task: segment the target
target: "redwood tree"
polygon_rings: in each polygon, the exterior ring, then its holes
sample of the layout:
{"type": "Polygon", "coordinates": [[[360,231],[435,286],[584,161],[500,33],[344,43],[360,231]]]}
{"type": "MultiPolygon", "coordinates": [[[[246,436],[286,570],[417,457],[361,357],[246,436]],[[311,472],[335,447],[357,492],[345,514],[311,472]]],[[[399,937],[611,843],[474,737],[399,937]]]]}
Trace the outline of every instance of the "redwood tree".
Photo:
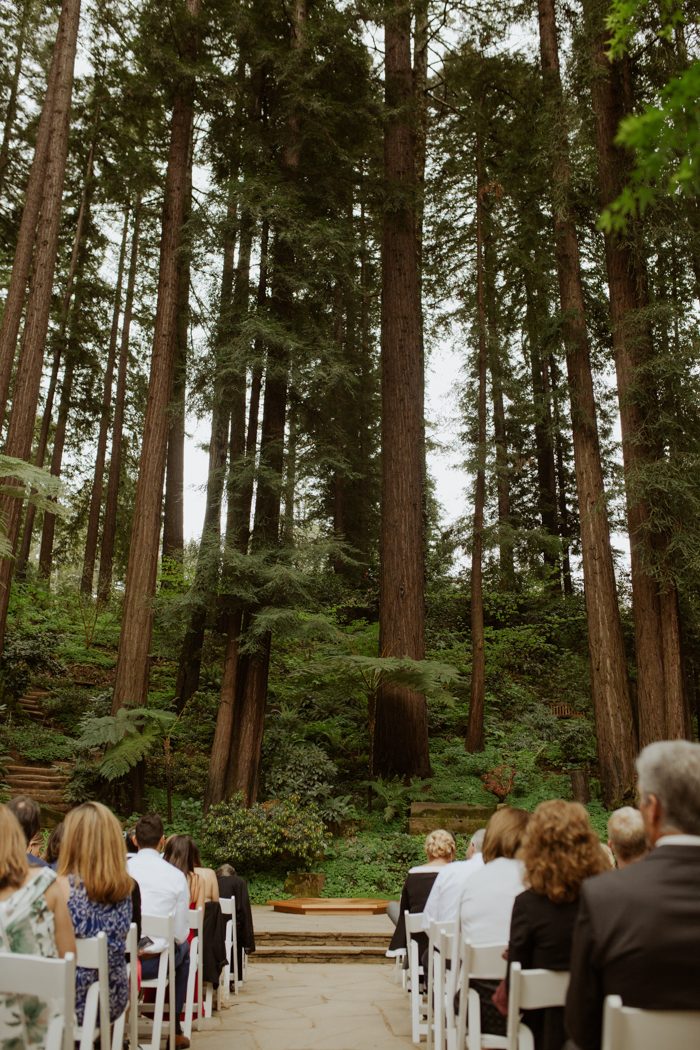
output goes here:
{"type": "Polygon", "coordinates": [[[134,511],[118,658],[112,708],[115,713],[121,706],[142,706],[146,701],[148,686],[148,657],[152,632],[152,602],[156,584],[162,499],[168,432],[168,412],[172,391],[178,310],[178,257],[186,212],[189,152],[194,110],[195,83],[193,65],[196,59],[201,0],[185,0],[187,9],[185,43],[187,64],[180,67],[174,98],[164,196],[157,301],[150,376],[134,511]]]}
{"type": "Polygon", "coordinates": [[[616,804],[633,791],[636,738],[627,678],[626,659],[617,596],[599,444],[578,242],[571,200],[571,176],[564,103],[560,73],[554,0],[538,0],[540,47],[544,95],[551,126],[551,196],[562,321],[571,405],[575,468],[581,531],[581,542],[591,670],[591,688],[596,726],[597,748],[603,796],[607,806],[616,804]]]}
{"type": "MultiPolygon", "coordinates": [[[[389,2],[385,8],[385,100],[384,157],[385,197],[382,236],[381,379],[382,413],[382,506],[380,544],[380,655],[423,660],[425,647],[423,498],[424,494],[424,388],[418,234],[413,77],[411,58],[411,13],[408,5],[389,2]]],[[[378,693],[374,715],[372,750],[373,772],[379,775],[426,776],[430,774],[426,697],[404,687],[385,682],[378,693]]]]}

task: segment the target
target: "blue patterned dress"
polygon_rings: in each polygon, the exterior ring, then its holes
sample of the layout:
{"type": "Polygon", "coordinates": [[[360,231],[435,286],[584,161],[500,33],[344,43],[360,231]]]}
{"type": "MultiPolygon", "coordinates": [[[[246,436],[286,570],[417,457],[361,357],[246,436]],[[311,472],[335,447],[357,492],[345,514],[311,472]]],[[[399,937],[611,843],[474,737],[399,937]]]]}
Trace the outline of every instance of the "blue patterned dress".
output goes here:
{"type": "MultiPolygon", "coordinates": [[[[105,932],[108,946],[110,1016],[111,1022],[121,1015],[128,1002],[128,973],[125,960],[126,940],[132,917],[132,906],[131,895],[114,904],[97,903],[88,898],[84,885],[76,876],[69,876],[70,892],[68,907],[73,923],[76,938],[87,938],[96,936],[100,932],[105,932]]],[[[78,1023],[82,1024],[86,997],[89,987],[97,978],[97,970],[78,967],[76,973],[76,1002],[75,1006],[78,1023]]]]}

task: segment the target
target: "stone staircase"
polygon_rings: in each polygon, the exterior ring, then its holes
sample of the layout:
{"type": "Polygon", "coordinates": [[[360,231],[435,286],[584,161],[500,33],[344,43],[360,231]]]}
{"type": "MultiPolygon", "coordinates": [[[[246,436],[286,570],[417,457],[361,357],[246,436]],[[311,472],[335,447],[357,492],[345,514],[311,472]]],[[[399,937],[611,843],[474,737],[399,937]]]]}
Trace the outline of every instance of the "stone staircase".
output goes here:
{"type": "MultiPolygon", "coordinates": [[[[64,764],[43,765],[39,764],[29,764],[20,757],[7,762],[4,780],[8,787],[11,797],[21,794],[28,794],[42,807],[46,824],[57,823],[67,811],[70,805],[64,798],[65,787],[69,779],[69,772],[64,764]]],[[[50,695],[47,691],[37,688],[29,688],[19,702],[19,706],[30,719],[40,725],[46,721],[46,714],[43,704],[44,698],[50,695]]]]}
{"type": "Polygon", "coordinates": [[[342,930],[314,931],[304,930],[256,931],[256,952],[249,957],[249,963],[289,963],[294,962],[317,963],[394,963],[384,957],[390,939],[386,933],[342,930]]]}

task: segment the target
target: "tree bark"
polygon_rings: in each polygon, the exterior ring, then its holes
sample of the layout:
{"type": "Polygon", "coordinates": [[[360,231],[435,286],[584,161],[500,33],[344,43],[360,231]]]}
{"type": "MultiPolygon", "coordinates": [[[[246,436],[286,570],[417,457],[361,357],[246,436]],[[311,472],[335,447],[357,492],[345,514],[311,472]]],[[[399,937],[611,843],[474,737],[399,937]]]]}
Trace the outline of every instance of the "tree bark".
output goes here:
{"type": "Polygon", "coordinates": [[[104,484],[104,474],[109,427],[112,405],[112,392],[121,310],[123,279],[126,261],[130,212],[130,203],[126,204],[124,216],[124,223],[120,248],[113,311],[104,381],[101,412],[92,489],[88,515],[85,551],[81,579],[81,593],[87,596],[92,596],[100,517],[104,484]]]}
{"type": "Polygon", "coordinates": [[[549,391],[551,396],[556,466],[559,531],[562,548],[562,576],[563,590],[565,597],[573,596],[573,586],[570,549],[572,532],[567,493],[568,487],[565,466],[563,421],[560,406],[559,383],[559,371],[553,353],[549,358],[544,371],[545,384],[549,381],[549,391]]]}
{"type": "MultiPolygon", "coordinates": [[[[424,656],[424,388],[414,132],[410,10],[389,1],[385,7],[385,89],[384,168],[386,192],[382,237],[382,506],[380,552],[380,654],[387,657],[407,657],[420,661],[424,656]]],[[[406,688],[384,682],[377,697],[372,753],[374,775],[430,776],[429,746],[426,697],[406,688]]]]}
{"type": "Polygon", "coordinates": [[[601,462],[577,237],[570,202],[571,193],[567,133],[561,117],[565,109],[560,76],[554,0],[538,0],[540,44],[544,92],[552,124],[551,187],[554,218],[555,246],[571,402],[575,466],[581,529],[582,553],[591,668],[591,686],[596,725],[598,760],[603,796],[606,806],[616,805],[633,792],[636,737],[629,692],[624,645],[615,582],[601,462]]]}
{"type": "Polygon", "coordinates": [[[141,216],[141,200],[138,196],[134,208],[134,223],[133,230],[119,354],[110,457],[100,553],[100,563],[98,577],[98,600],[104,603],[108,601],[111,589],[119,488],[121,471],[123,427],[129,356],[129,345],[137,269],[141,216]]]}
{"type": "Polygon", "coordinates": [[[467,752],[483,751],[484,741],[485,657],[482,565],[484,538],[484,516],[486,492],[487,385],[488,346],[487,341],[487,310],[485,301],[484,260],[484,197],[488,190],[484,184],[482,146],[479,133],[477,133],[476,158],[477,162],[476,203],[477,292],[476,297],[478,352],[478,389],[477,402],[476,469],[472,539],[470,620],[471,624],[472,659],[470,699],[465,745],[467,752]]]}
{"type": "Polygon", "coordinates": [[[32,264],[38,222],[47,185],[47,160],[54,130],[59,134],[56,143],[58,154],[52,150],[53,169],[52,174],[55,182],[56,165],[60,165],[60,155],[63,124],[69,116],[75,43],[71,62],[70,48],[72,31],[79,21],[79,12],[73,10],[77,0],[64,0],[47,84],[47,88],[37,130],[34,156],[25,192],[25,201],[19,228],[12,270],[0,327],[0,427],[4,421],[24,302],[32,264]]]}
{"type": "MultiPolygon", "coordinates": [[[[644,368],[654,355],[651,327],[640,312],[649,306],[643,263],[640,256],[638,225],[633,222],[624,235],[605,232],[605,252],[610,300],[610,315],[616,368],[627,501],[627,516],[631,555],[631,574],[637,672],[637,702],[640,746],[671,736],[687,736],[680,641],[677,625],[677,598],[672,581],[661,588],[649,569],[653,554],[648,541],[651,512],[650,504],[637,491],[639,474],[658,457],[646,436],[656,410],[653,393],[644,389],[644,368]],[[662,618],[662,605],[667,614],[662,618]]],[[[598,0],[585,0],[584,7],[592,49],[592,73],[591,88],[595,125],[601,207],[606,208],[625,188],[631,169],[631,158],[614,143],[619,124],[631,107],[624,102],[630,96],[628,60],[609,61],[606,52],[608,37],[604,22],[605,11],[598,0]]]]}
{"type": "MultiPolygon", "coordinates": [[[[55,74],[50,130],[51,149],[44,156],[41,220],[34,257],[34,273],[26,310],[25,322],[5,451],[6,455],[26,460],[30,455],[35,424],[58,244],[72,94],[73,76],[80,11],[80,0],[64,0],[54,54],[55,74]]],[[[8,542],[13,548],[17,539],[21,510],[21,499],[9,495],[0,500],[0,516],[4,521],[8,542]]],[[[4,643],[13,565],[10,559],[0,561],[0,653],[4,643]]],[[[34,163],[41,152],[37,149],[34,163]]],[[[16,496],[23,495],[19,487],[16,496]]]]}
{"type": "MultiPolygon", "coordinates": [[[[191,73],[184,71],[175,93],[163,210],[158,291],[150,377],[126,583],[121,634],[112,707],[113,714],[123,706],[145,706],[148,691],[149,651],[152,633],[152,602],[156,585],[161,509],[167,447],[168,413],[172,392],[177,322],[178,260],[186,211],[189,151],[194,108],[194,79],[191,73]]],[[[197,54],[197,23],[202,0],[186,0],[189,19],[187,38],[188,59],[193,63],[197,54]]]]}

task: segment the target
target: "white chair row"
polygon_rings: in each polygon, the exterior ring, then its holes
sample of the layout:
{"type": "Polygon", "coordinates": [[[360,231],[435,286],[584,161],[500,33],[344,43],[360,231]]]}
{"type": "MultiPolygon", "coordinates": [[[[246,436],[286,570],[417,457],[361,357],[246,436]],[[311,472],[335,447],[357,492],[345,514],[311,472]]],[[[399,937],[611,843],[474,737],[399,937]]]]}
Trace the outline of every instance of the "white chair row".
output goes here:
{"type": "MultiPolygon", "coordinates": [[[[543,969],[523,970],[518,962],[510,965],[507,1027],[505,1036],[481,1031],[481,1001],[473,981],[499,981],[506,976],[505,944],[472,946],[466,939],[460,939],[455,923],[432,923],[428,933],[428,994],[411,994],[412,1037],[415,1044],[425,1035],[427,1047],[441,1050],[534,1050],[533,1034],[521,1018],[524,1011],[564,1006],[570,974],[543,969]],[[459,1008],[455,1015],[454,1004],[458,992],[459,1008]]],[[[657,1050],[661,1046],[671,1046],[676,1050],[696,1050],[700,1045],[700,1011],[651,1011],[624,1007],[618,996],[606,998],[601,1050],[657,1050]]],[[[418,988],[420,969],[417,944],[410,934],[422,931],[422,915],[406,914],[410,985],[418,988]]]]}

